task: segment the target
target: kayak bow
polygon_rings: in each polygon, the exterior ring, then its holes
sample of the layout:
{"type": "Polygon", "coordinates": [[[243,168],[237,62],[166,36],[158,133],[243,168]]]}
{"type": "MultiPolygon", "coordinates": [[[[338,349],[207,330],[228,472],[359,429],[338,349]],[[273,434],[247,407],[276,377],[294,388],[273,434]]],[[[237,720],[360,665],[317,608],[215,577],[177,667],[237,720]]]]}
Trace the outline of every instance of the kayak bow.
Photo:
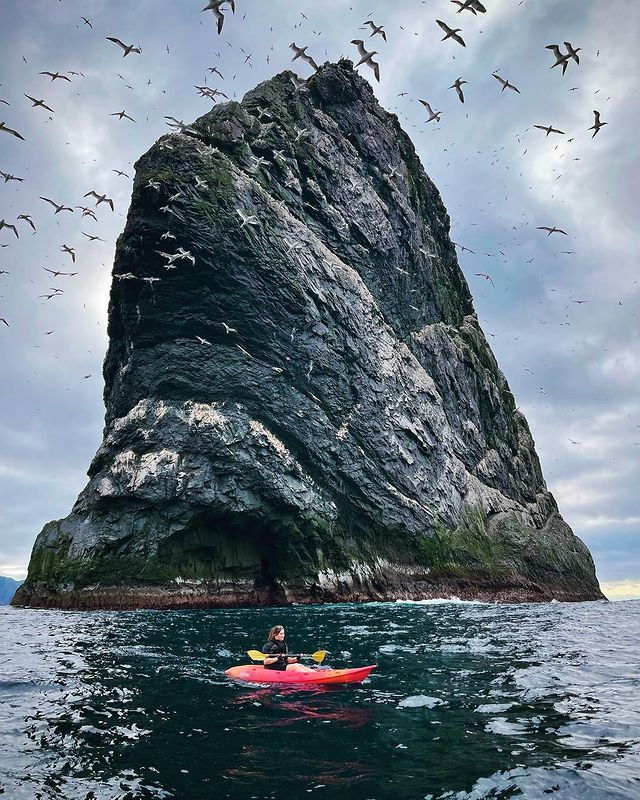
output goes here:
{"type": "Polygon", "coordinates": [[[300,684],[337,684],[360,683],[366,678],[376,666],[375,664],[363,667],[347,669],[308,669],[308,671],[290,670],[270,670],[258,665],[243,665],[230,668],[224,672],[231,679],[244,682],[257,683],[300,684]]]}

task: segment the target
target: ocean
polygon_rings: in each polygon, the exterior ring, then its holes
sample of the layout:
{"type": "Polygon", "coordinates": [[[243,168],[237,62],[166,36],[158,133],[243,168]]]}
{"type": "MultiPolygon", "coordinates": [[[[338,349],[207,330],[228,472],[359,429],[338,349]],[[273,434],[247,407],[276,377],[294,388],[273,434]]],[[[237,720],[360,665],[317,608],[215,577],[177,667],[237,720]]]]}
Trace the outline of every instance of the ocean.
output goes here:
{"type": "Polygon", "coordinates": [[[575,798],[599,800],[640,797],[640,601],[563,604],[488,604],[450,601],[195,611],[71,612],[0,608],[0,792],[10,800],[61,798],[71,800],[139,800],[158,797],[185,800],[316,797],[361,800],[479,800],[483,798],[575,798]],[[330,650],[325,666],[379,665],[363,685],[310,690],[234,684],[223,673],[230,666],[247,662],[246,649],[260,648],[273,624],[284,624],[291,652],[330,650]]]}

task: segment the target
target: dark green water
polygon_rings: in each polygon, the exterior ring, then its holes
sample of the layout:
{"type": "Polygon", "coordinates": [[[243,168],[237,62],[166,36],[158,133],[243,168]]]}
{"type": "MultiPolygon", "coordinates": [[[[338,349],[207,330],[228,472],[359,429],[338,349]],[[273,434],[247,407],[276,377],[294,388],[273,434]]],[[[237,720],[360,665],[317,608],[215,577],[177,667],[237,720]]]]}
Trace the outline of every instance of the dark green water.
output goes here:
{"type": "Polygon", "coordinates": [[[436,798],[640,798],[640,602],[530,605],[503,605],[435,602],[219,611],[106,613],[70,613],[0,608],[0,793],[11,799],[54,798],[104,800],[306,797],[393,800],[436,798]],[[357,687],[308,690],[242,686],[228,682],[222,671],[231,665],[247,662],[244,650],[262,645],[268,627],[284,623],[290,650],[329,649],[328,666],[380,665],[367,682],[357,687]]]}

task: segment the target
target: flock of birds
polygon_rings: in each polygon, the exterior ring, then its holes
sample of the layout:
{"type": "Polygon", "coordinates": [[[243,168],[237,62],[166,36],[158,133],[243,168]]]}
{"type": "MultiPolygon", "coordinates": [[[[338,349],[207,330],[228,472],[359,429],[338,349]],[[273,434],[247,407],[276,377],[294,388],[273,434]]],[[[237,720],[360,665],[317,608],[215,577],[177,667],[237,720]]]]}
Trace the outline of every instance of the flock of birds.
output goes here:
{"type": "MultiPolygon", "coordinates": [[[[380,63],[375,57],[382,54],[372,47],[373,42],[388,43],[388,33],[384,25],[378,24],[370,15],[362,24],[362,29],[368,33],[368,38],[353,38],[350,43],[357,49],[358,58],[353,60],[356,68],[363,66],[372,70],[375,80],[380,81],[380,63]]],[[[81,212],[82,218],[98,219],[94,209],[102,204],[115,211],[113,199],[94,188],[84,194],[84,198],[91,198],[96,201],[93,209],[83,204],[68,205],[40,194],[39,199],[51,206],[54,215],[81,212]]],[[[560,67],[563,76],[572,64],[574,69],[580,67],[580,48],[565,40],[563,46],[554,43],[546,46],[555,60],[549,69],[560,67]]],[[[236,14],[235,0],[210,0],[200,11],[214,16],[218,35],[222,34],[226,14],[236,14]]],[[[19,239],[23,224],[36,233],[36,226],[30,213],[22,212],[13,220],[0,219],[0,233],[5,229],[19,239]]],[[[461,19],[486,14],[488,9],[478,0],[450,0],[461,19]]],[[[444,33],[440,41],[466,47],[462,29],[436,18],[434,23],[444,33]]],[[[105,40],[121,51],[123,60],[142,55],[142,47],[113,36],[105,36],[105,40]]],[[[293,54],[291,61],[303,61],[314,70],[319,70],[318,61],[308,52],[310,45],[300,46],[294,41],[289,46],[293,54]]],[[[167,261],[164,269],[176,269],[176,262],[195,259],[190,251],[179,248],[174,254],[162,249],[155,251],[167,261]]],[[[76,76],[85,77],[80,73],[71,71],[67,74],[48,70],[37,73],[51,81],[71,82],[76,76]]],[[[209,98],[214,104],[219,96],[228,100],[228,95],[219,89],[210,88],[205,77],[204,85],[195,86],[201,96],[209,98]]],[[[425,123],[440,123],[443,112],[434,108],[428,100],[417,98],[427,113],[425,123]]],[[[510,91],[522,95],[520,88],[496,71],[491,74],[500,87],[500,92],[510,91]]],[[[0,134],[24,141],[26,137],[12,124],[0,120],[0,134]]],[[[454,90],[460,103],[464,104],[467,80],[460,75],[448,88],[454,90]]],[[[24,93],[32,108],[55,114],[52,107],[43,99],[24,93]]],[[[546,135],[565,135],[561,129],[552,125],[536,123],[532,126],[546,135]]],[[[594,124],[588,129],[594,138],[607,123],[601,120],[599,110],[594,110],[594,124]]],[[[549,236],[553,234],[568,235],[566,231],[555,225],[541,225],[537,228],[549,236]]],[[[61,296],[65,290],[59,287],[51,287],[39,297],[49,300],[61,296]]],[[[258,224],[256,217],[236,209],[244,227],[258,224]]],[[[166,117],[167,123],[173,130],[188,131],[188,125],[172,117],[166,117]]],[[[110,112],[110,116],[135,123],[137,119],[124,110],[110,112]]],[[[6,184],[11,181],[23,182],[24,178],[0,170],[0,175],[6,184]]],[[[65,243],[59,249],[76,263],[76,249],[65,243]]],[[[42,268],[55,277],[73,277],[79,273],[42,268]]],[[[303,78],[293,75],[292,79],[297,90],[305,90],[307,81],[303,78]]],[[[224,81],[224,74],[218,66],[212,66],[206,71],[224,81]]],[[[245,64],[251,67],[252,54],[242,50],[245,64]]],[[[493,283],[492,277],[486,272],[476,272],[475,275],[493,283]]],[[[82,24],[93,29],[93,23],[89,18],[81,16],[82,24]]],[[[81,231],[91,241],[105,241],[100,237],[81,231]]],[[[149,189],[159,189],[159,184],[150,180],[147,185],[149,189]]],[[[262,168],[264,159],[256,159],[255,169],[262,168]]],[[[134,279],[130,274],[115,276],[121,280],[134,279]]],[[[114,169],[115,174],[129,178],[125,171],[114,169]]],[[[464,245],[457,245],[462,251],[475,252],[464,245]]],[[[297,138],[305,136],[307,131],[297,130],[297,138]]],[[[0,320],[7,327],[11,324],[3,315],[0,320]]],[[[199,178],[196,188],[203,188],[204,184],[199,178]]],[[[166,206],[160,211],[169,212],[172,207],[166,206]]],[[[10,105],[7,100],[0,99],[0,104],[10,105]]],[[[146,278],[152,286],[156,278],[146,278]]],[[[399,92],[398,97],[405,97],[407,92],[399,92]]],[[[274,153],[275,158],[282,158],[282,154],[274,153]]],[[[8,246],[6,242],[1,242],[0,247],[8,246]]],[[[0,274],[8,274],[6,270],[0,270],[0,274]]],[[[270,63],[270,54],[265,60],[270,63]]],[[[165,237],[171,238],[168,230],[165,237]]]]}

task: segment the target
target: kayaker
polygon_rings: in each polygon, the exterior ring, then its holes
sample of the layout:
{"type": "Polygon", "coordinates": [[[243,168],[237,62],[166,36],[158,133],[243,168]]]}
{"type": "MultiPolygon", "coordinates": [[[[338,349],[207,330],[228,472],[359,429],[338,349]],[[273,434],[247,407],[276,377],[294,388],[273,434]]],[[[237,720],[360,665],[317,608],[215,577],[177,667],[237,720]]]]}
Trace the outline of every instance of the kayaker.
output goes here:
{"type": "Polygon", "coordinates": [[[269,630],[267,642],[262,646],[262,653],[267,654],[274,654],[264,659],[263,665],[265,669],[285,671],[283,670],[296,671],[309,671],[308,667],[298,663],[298,659],[287,655],[288,649],[285,640],[285,631],[284,627],[280,625],[276,625],[269,630]]]}

